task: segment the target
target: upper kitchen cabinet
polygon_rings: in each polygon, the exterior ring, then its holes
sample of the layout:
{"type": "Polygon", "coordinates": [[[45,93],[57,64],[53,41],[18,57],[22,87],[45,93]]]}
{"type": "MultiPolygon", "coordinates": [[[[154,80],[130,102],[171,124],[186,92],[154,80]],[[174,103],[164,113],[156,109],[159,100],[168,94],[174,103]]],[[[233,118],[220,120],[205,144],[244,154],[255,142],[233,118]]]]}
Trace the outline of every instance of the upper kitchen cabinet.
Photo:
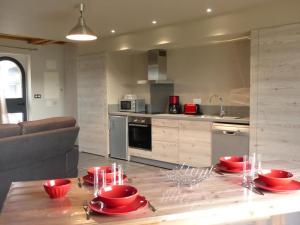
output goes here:
{"type": "Polygon", "coordinates": [[[300,154],[299,150],[300,142],[299,136],[300,132],[300,36],[300,24],[296,24],[259,30],[252,32],[251,47],[251,88],[250,119],[251,123],[250,144],[250,150],[262,153],[264,160],[273,159],[299,160],[300,154]]]}

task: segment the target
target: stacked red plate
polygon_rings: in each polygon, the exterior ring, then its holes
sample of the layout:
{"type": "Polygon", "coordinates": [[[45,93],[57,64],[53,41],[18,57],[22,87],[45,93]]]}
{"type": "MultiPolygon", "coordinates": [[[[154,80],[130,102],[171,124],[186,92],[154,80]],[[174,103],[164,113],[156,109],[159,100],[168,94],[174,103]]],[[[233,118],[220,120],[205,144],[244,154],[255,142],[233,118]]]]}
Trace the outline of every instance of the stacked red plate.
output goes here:
{"type": "Polygon", "coordinates": [[[273,192],[278,192],[293,191],[300,190],[300,182],[297,181],[292,179],[293,175],[293,174],[287,171],[275,169],[271,169],[269,170],[264,170],[260,173],[258,174],[258,178],[254,180],[256,186],[261,189],[273,192]]]}
{"type": "Polygon", "coordinates": [[[219,161],[221,161],[216,165],[216,169],[222,172],[233,173],[237,173],[242,172],[243,168],[243,163],[244,165],[243,158],[244,157],[236,156],[222,156],[224,157],[220,157],[219,161]]]}
{"type": "MultiPolygon", "coordinates": [[[[88,184],[93,185],[94,183],[94,172],[97,168],[99,172],[98,178],[100,186],[101,184],[102,186],[102,177],[100,171],[105,170],[106,172],[106,184],[111,184],[113,180],[113,173],[111,169],[111,166],[100,166],[96,167],[92,167],[88,168],[87,172],[88,174],[83,177],[83,181],[88,184]]],[[[123,176],[123,181],[126,180],[127,177],[124,173],[123,176]]],[[[118,181],[118,176],[117,179],[118,181]]]]}
{"type": "Polygon", "coordinates": [[[148,205],[148,201],[144,197],[139,195],[138,191],[135,187],[127,185],[115,185],[113,186],[109,186],[100,189],[98,193],[98,197],[94,198],[90,203],[90,207],[92,211],[103,214],[108,215],[124,215],[135,212],[144,208],[148,205]]]}

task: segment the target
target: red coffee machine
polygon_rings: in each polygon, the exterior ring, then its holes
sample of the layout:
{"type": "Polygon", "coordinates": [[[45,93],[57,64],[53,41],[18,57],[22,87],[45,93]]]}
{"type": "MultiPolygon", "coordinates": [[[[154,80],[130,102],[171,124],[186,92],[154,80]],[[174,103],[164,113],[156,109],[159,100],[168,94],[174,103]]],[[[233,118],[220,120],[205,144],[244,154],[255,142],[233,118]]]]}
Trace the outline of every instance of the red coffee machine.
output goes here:
{"type": "Polygon", "coordinates": [[[169,113],[172,114],[179,114],[181,111],[181,107],[179,101],[179,96],[169,96],[169,113]]]}

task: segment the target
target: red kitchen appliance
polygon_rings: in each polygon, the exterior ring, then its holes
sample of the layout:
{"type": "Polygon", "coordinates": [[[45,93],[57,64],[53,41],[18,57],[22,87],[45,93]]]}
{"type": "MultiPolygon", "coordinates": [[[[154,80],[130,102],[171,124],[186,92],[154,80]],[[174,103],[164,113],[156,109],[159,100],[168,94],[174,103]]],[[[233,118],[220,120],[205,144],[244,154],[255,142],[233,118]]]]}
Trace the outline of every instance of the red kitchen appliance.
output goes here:
{"type": "Polygon", "coordinates": [[[184,104],[184,113],[186,114],[190,114],[194,115],[192,114],[196,115],[201,114],[200,107],[200,105],[199,104],[189,103],[188,104],[184,104]]]}
{"type": "Polygon", "coordinates": [[[169,113],[172,114],[179,114],[181,110],[181,107],[179,101],[179,96],[169,96],[169,113]]]}

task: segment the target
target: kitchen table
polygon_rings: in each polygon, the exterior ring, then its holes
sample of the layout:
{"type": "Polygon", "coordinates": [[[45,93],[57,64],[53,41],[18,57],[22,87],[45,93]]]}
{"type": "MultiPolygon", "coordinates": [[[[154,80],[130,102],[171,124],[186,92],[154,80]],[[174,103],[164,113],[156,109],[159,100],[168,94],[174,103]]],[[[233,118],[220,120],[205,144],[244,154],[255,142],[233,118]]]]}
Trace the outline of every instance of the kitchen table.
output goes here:
{"type": "MultiPolygon", "coordinates": [[[[126,182],[137,187],[141,195],[145,196],[155,207],[158,211],[154,212],[147,208],[130,215],[122,216],[105,216],[97,214],[92,214],[90,220],[86,220],[85,213],[82,207],[83,200],[90,200],[92,197],[93,187],[84,185],[81,189],[77,184],[77,179],[72,179],[72,187],[66,198],[53,200],[49,198],[43,189],[43,181],[19,182],[13,182],[4,205],[0,218],[0,225],[32,225],[36,224],[57,225],[98,224],[106,225],[165,224],[203,224],[207,225],[212,224],[286,224],[282,222],[288,213],[300,212],[300,191],[284,193],[271,193],[265,192],[265,195],[258,195],[241,186],[241,174],[229,174],[221,175],[213,173],[208,179],[192,187],[180,187],[168,180],[164,177],[165,169],[161,173],[153,172],[139,172],[137,171],[133,174],[127,174],[129,178],[126,182]]],[[[286,169],[294,173],[295,178],[300,178],[300,164],[295,162],[273,161],[263,162],[263,167],[286,169]]]]}

